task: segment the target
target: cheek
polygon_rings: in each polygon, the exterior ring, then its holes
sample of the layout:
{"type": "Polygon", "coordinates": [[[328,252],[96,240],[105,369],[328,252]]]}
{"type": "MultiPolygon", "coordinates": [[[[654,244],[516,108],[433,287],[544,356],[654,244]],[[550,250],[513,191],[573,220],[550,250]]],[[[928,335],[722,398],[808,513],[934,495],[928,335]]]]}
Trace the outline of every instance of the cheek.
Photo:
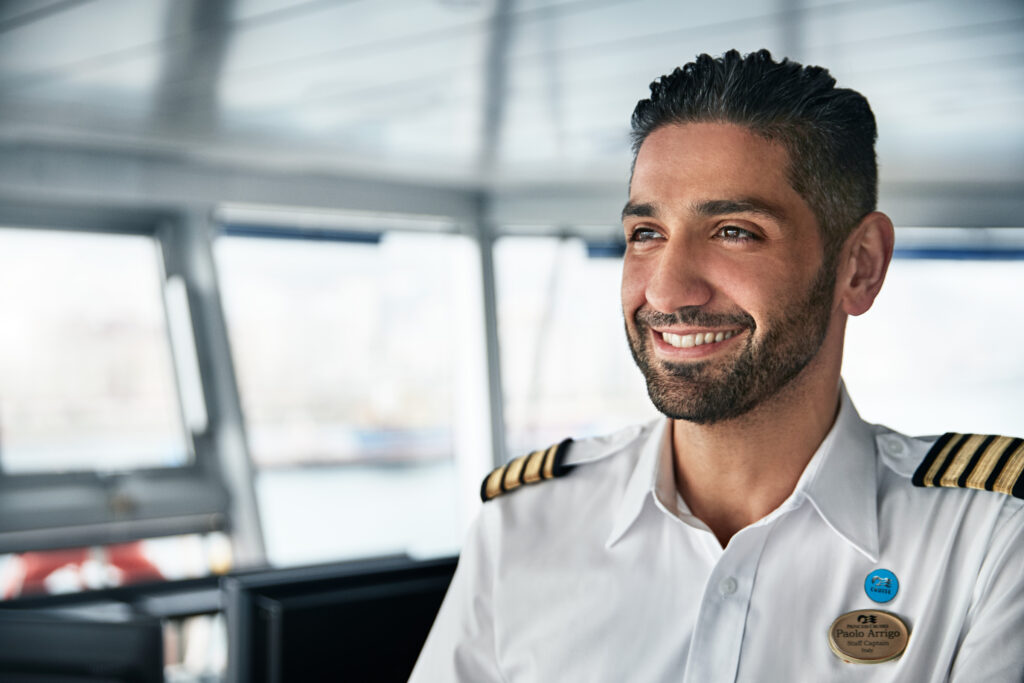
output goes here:
{"type": "Polygon", "coordinates": [[[790,264],[747,262],[722,262],[708,261],[709,276],[716,284],[716,288],[724,303],[745,310],[756,318],[758,314],[766,310],[773,310],[786,301],[797,291],[801,291],[802,273],[790,264]]]}
{"type": "Polygon", "coordinates": [[[632,313],[642,306],[645,301],[646,280],[634,260],[627,256],[623,262],[621,288],[621,299],[623,311],[628,322],[632,320],[632,313]]]}

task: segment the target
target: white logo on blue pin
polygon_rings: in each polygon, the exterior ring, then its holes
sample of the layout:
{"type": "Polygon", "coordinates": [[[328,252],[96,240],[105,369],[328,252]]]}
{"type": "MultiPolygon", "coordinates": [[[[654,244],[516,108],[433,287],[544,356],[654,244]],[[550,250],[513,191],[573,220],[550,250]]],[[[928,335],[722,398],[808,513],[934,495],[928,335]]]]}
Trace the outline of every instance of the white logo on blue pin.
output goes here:
{"type": "Polygon", "coordinates": [[[878,569],[868,574],[864,585],[867,596],[874,601],[880,603],[885,603],[891,601],[896,595],[899,589],[899,583],[898,579],[894,573],[887,569],[878,569]]]}

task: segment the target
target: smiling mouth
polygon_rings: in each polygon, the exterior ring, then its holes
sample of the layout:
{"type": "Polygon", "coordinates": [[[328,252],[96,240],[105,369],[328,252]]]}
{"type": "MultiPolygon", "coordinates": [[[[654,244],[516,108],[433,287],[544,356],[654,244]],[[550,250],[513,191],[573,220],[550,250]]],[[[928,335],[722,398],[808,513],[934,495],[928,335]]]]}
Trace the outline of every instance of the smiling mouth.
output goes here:
{"type": "Polygon", "coordinates": [[[740,332],[740,330],[699,333],[680,335],[667,332],[660,333],[663,340],[670,345],[677,348],[688,348],[721,342],[731,338],[740,332]]]}

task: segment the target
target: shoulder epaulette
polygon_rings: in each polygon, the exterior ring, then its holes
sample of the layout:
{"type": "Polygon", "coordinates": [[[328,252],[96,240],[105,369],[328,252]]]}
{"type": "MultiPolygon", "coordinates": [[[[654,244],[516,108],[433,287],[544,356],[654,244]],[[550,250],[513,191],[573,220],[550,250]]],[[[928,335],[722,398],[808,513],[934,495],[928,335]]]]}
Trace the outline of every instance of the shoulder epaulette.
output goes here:
{"type": "Polygon", "coordinates": [[[485,502],[525,484],[532,484],[545,480],[562,476],[572,469],[573,466],[562,464],[572,439],[567,439],[546,449],[535,451],[525,456],[518,457],[492,471],[484,480],[481,487],[481,498],[485,502]]]}
{"type": "Polygon", "coordinates": [[[913,485],[925,487],[940,487],[969,488],[999,492],[1024,499],[1024,439],[993,435],[947,433],[935,442],[913,475],[913,485]]]}

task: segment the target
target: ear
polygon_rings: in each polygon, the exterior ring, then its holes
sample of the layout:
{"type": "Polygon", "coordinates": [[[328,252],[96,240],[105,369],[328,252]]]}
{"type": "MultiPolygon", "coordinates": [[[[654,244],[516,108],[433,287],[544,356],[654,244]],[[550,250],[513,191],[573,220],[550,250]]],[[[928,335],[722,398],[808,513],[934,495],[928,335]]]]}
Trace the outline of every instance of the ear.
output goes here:
{"type": "Polygon", "coordinates": [[[844,247],[837,278],[837,293],[840,297],[843,310],[850,315],[859,315],[870,309],[882,286],[892,256],[894,245],[894,229],[891,220],[884,213],[872,212],[863,218],[848,239],[844,247]]]}

